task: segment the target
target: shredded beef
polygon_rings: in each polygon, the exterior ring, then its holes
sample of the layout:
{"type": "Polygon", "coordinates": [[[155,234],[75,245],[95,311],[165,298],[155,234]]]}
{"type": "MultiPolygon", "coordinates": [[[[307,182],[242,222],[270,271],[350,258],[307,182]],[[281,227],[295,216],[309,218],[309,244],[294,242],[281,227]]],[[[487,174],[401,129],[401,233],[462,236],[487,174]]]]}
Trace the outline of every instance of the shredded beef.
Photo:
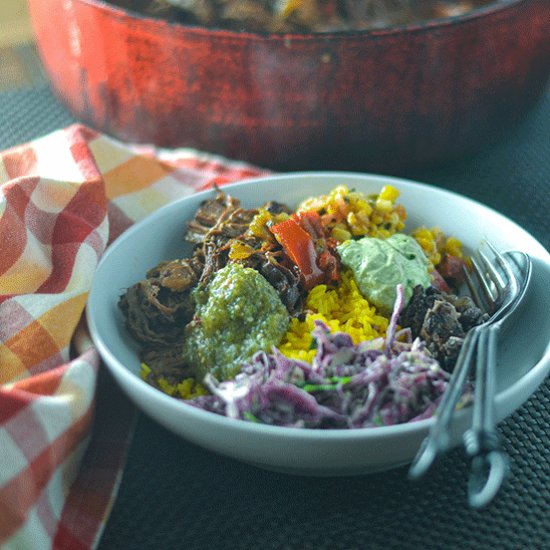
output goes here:
{"type": "MultiPolygon", "coordinates": [[[[254,249],[259,250],[242,262],[248,267],[252,267],[262,273],[279,294],[290,314],[298,314],[302,308],[302,299],[299,287],[299,276],[279,262],[277,253],[273,249],[278,243],[264,243],[259,239],[247,234],[248,226],[259,210],[242,208],[239,200],[219,191],[215,198],[201,202],[193,219],[188,224],[184,239],[195,245],[191,258],[162,262],[147,272],[146,278],[130,287],[120,299],[119,306],[125,317],[128,330],[136,340],[148,346],[150,354],[158,346],[181,343],[183,339],[183,328],[193,318],[194,306],[190,291],[199,284],[206,286],[215,273],[226,265],[229,259],[230,244],[236,239],[241,239],[254,249]]],[[[288,207],[280,203],[270,202],[264,206],[278,212],[289,211],[288,207]]]]}
{"type": "MultiPolygon", "coordinates": [[[[274,240],[266,242],[247,233],[250,224],[259,209],[242,209],[239,200],[219,192],[215,198],[202,203],[198,210],[194,219],[189,224],[185,238],[196,243],[195,254],[201,258],[204,264],[204,268],[200,277],[200,285],[207,285],[214,274],[228,263],[230,246],[236,239],[246,244],[255,251],[250,257],[239,261],[244,265],[260,272],[275,289],[291,315],[298,315],[302,310],[303,304],[299,275],[281,262],[280,245],[274,240]]],[[[275,214],[283,212],[290,213],[289,207],[282,203],[271,201],[264,204],[263,208],[275,214]]]]}
{"type": "Polygon", "coordinates": [[[425,289],[419,285],[413,289],[413,294],[409,302],[400,315],[399,322],[401,326],[410,328],[414,338],[419,337],[425,340],[428,350],[440,363],[444,369],[450,372],[456,363],[466,333],[473,327],[480,324],[487,319],[487,315],[477,308],[469,296],[458,296],[443,292],[433,287],[425,289]]]}
{"type": "Polygon", "coordinates": [[[300,289],[300,278],[299,274],[276,261],[272,255],[268,255],[259,268],[260,272],[275,289],[279,295],[283,303],[291,315],[297,315],[303,310],[303,298],[300,289]]]}
{"type": "Polygon", "coordinates": [[[221,192],[219,192],[214,199],[206,200],[201,203],[196,212],[193,220],[188,223],[184,239],[193,243],[202,244],[207,234],[213,227],[219,223],[220,219],[240,206],[240,201],[221,192]]]}
{"type": "Polygon", "coordinates": [[[197,284],[199,275],[202,270],[202,265],[196,257],[189,260],[177,260],[169,262],[162,262],[147,273],[147,278],[135,284],[126,291],[119,301],[119,306],[125,316],[127,329],[137,341],[149,344],[167,344],[181,341],[183,337],[183,328],[192,317],[194,308],[190,295],[192,288],[197,284]]]}
{"type": "Polygon", "coordinates": [[[258,211],[254,209],[246,210],[240,207],[240,200],[220,192],[212,199],[203,201],[197,210],[194,219],[189,222],[184,238],[189,242],[201,245],[208,241],[215,242],[218,246],[222,246],[230,239],[245,233],[251,220],[258,211]]]}
{"type": "Polygon", "coordinates": [[[160,286],[175,292],[182,292],[191,288],[195,285],[203,269],[203,263],[197,256],[190,259],[182,260],[165,261],[160,263],[155,267],[148,271],[146,275],[148,279],[152,279],[158,282],[160,286]]]}
{"type": "Polygon", "coordinates": [[[465,332],[487,320],[488,315],[480,310],[474,303],[470,296],[454,297],[453,304],[458,312],[461,325],[464,331],[465,332]]]}
{"type": "Polygon", "coordinates": [[[177,345],[171,345],[169,346],[164,346],[145,348],[140,355],[141,360],[150,368],[155,379],[162,376],[171,382],[175,378],[181,380],[182,371],[186,366],[182,358],[181,346],[177,345]]]}
{"type": "Polygon", "coordinates": [[[465,334],[459,321],[458,314],[456,310],[451,303],[444,301],[436,300],[433,307],[427,310],[420,333],[420,337],[426,342],[429,350],[438,360],[442,367],[446,370],[451,371],[456,362],[465,334]]]}
{"type": "Polygon", "coordinates": [[[203,261],[204,267],[200,277],[200,284],[207,285],[213,274],[227,264],[229,249],[226,245],[234,239],[244,235],[248,229],[250,223],[259,210],[255,209],[244,210],[240,205],[240,201],[219,191],[215,198],[203,201],[197,210],[194,218],[188,224],[184,239],[195,244],[194,254],[203,261]]]}

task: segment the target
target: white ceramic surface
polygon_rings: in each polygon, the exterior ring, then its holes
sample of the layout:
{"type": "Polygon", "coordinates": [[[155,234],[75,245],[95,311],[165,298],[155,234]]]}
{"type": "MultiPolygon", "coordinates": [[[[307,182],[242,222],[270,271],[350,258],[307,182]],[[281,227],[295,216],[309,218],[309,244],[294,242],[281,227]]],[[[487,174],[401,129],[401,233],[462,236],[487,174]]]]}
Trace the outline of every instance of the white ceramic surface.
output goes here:
{"type": "MultiPolygon", "coordinates": [[[[214,195],[212,190],[180,200],[161,209],[123,234],[106,252],[96,272],[87,307],[87,316],[91,334],[107,366],[128,396],[147,414],[174,433],[208,449],[262,467],[296,474],[317,475],[346,475],[371,472],[391,468],[411,461],[432,420],[394,426],[355,430],[304,430],[267,426],[230,419],[197,409],[166,395],[145,383],[138,376],[139,369],[138,348],[126,332],[116,303],[125,289],[144,277],[145,272],[162,260],[186,256],[191,249],[182,241],[186,220],[190,219],[201,201],[214,195]]],[[[535,391],[550,370],[550,256],[543,246],[523,229],[502,215],[474,201],[434,187],[399,179],[360,174],[323,172],[291,174],[259,179],[224,187],[224,191],[240,198],[244,207],[253,207],[271,199],[294,205],[305,197],[326,192],[341,183],[368,193],[378,192],[383,185],[390,183],[401,190],[400,201],[408,211],[407,230],[422,225],[441,227],[445,233],[458,236],[467,248],[473,249],[485,236],[502,249],[522,249],[532,256],[534,265],[532,283],[525,304],[513,326],[504,335],[499,356],[496,414],[499,421],[513,412],[535,391]]],[[[469,422],[470,410],[466,409],[458,414],[453,426],[453,443],[457,445],[469,422]]]]}

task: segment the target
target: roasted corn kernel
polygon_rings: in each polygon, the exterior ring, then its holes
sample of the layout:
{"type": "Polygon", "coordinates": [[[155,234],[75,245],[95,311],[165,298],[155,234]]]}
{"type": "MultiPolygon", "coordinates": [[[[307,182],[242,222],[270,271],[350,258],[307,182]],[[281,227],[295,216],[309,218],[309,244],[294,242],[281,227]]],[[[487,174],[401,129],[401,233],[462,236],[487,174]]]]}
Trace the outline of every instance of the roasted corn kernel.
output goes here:
{"type": "Polygon", "coordinates": [[[352,237],[368,236],[382,238],[386,238],[403,229],[407,211],[400,205],[395,205],[395,201],[399,195],[399,191],[391,185],[383,186],[379,195],[366,195],[358,191],[350,190],[345,186],[335,187],[329,194],[310,198],[299,205],[298,211],[316,210],[320,214],[322,222],[331,237],[341,242],[352,237]]]}

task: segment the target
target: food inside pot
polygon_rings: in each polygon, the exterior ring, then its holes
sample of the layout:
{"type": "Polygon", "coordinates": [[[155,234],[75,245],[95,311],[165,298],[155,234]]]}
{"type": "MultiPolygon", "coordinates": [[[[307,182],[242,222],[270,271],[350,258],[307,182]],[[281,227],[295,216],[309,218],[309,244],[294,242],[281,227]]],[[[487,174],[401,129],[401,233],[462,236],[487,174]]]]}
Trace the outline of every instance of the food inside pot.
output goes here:
{"type": "Polygon", "coordinates": [[[426,20],[462,15],[480,7],[495,3],[501,0],[131,0],[110,0],[110,3],[149,15],[187,24],[244,31],[271,32],[325,32],[361,30],[416,23],[426,20]]]}

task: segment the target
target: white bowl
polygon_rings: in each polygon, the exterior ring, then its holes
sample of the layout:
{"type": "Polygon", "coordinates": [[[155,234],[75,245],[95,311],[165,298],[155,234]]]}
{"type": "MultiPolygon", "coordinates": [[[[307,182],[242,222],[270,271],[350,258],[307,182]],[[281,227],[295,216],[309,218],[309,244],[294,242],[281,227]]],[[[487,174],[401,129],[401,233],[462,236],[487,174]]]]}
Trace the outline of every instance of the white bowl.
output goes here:
{"type": "MultiPolygon", "coordinates": [[[[116,302],[125,289],[144,277],[145,272],[162,260],[186,256],[191,248],[181,240],[186,226],[201,201],[214,196],[214,191],[206,191],[170,204],[129,229],[108,248],[96,272],[88,302],[87,317],[92,337],[108,368],[126,393],[145,413],[176,434],[208,449],[262,467],[296,474],[319,475],[350,475],[392,468],[412,460],[431,423],[431,419],[396,426],[349,430],[311,430],[269,426],[230,419],[195,408],[162,393],[139,378],[138,347],[126,331],[116,302]]],[[[408,214],[407,229],[420,225],[439,226],[445,233],[456,236],[471,250],[486,236],[501,249],[519,249],[531,254],[534,263],[532,282],[525,303],[512,327],[505,332],[499,356],[496,404],[496,418],[500,421],[521,405],[539,386],[550,369],[550,256],[543,246],[524,230],[507,218],[479,203],[434,187],[405,180],[371,175],[321,172],[288,174],[252,180],[224,187],[224,191],[240,199],[244,207],[254,207],[272,199],[294,206],[304,197],[325,193],[340,183],[367,193],[378,192],[384,184],[392,184],[402,192],[399,202],[406,207],[408,214]]],[[[453,445],[458,444],[471,419],[471,410],[465,409],[455,416],[452,433],[453,445]]]]}

